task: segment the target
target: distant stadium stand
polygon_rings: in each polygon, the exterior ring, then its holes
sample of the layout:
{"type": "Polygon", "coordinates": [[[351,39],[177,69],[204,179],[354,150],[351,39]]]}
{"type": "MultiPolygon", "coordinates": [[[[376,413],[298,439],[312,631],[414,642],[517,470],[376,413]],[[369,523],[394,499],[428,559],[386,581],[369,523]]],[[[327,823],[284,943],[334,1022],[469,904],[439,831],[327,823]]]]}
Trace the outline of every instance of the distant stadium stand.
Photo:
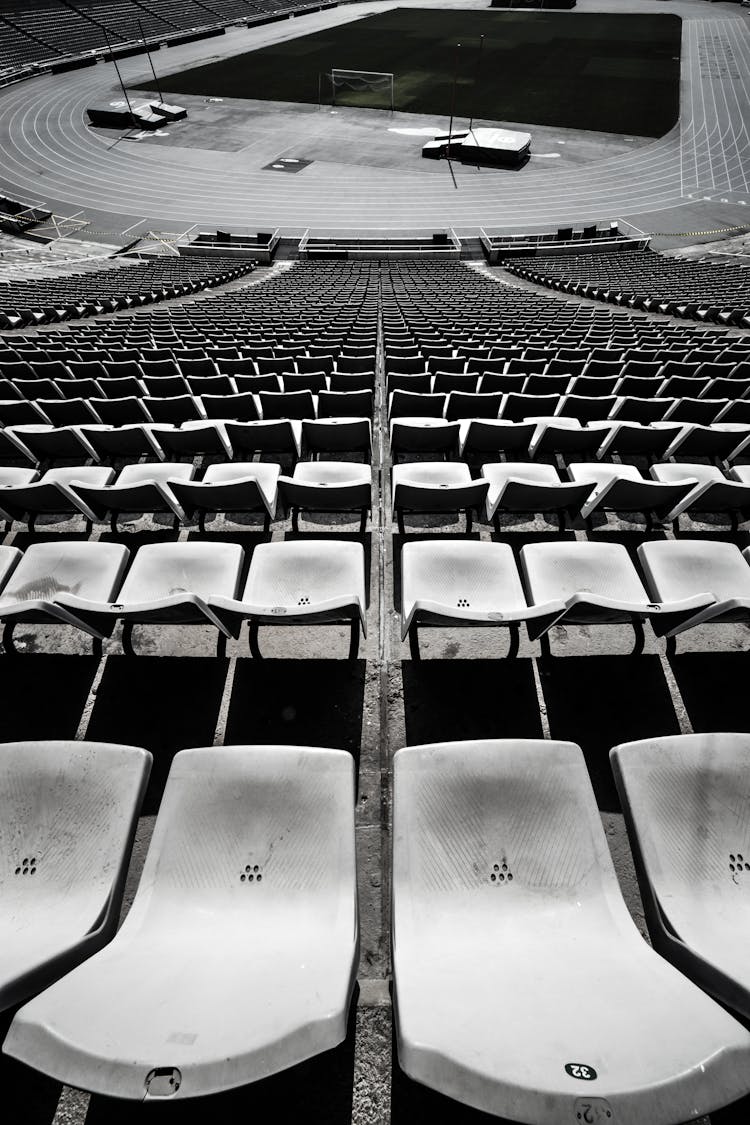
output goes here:
{"type": "Polygon", "coordinates": [[[9,0],[0,0],[0,82],[27,70],[32,74],[35,67],[49,65],[59,60],[106,51],[105,28],[114,49],[141,42],[141,27],[147,39],[153,42],[177,41],[188,32],[210,33],[210,29],[234,22],[256,23],[321,6],[311,0],[300,2],[280,0],[113,0],[9,0]]]}
{"type": "Polygon", "coordinates": [[[689,319],[750,327],[750,269],[742,266],[702,261],[689,261],[650,252],[615,255],[578,255],[549,258],[518,259],[508,263],[507,268],[518,276],[550,288],[623,306],[689,319]]]}
{"type": "Polygon", "coordinates": [[[0,326],[6,328],[49,323],[120,310],[190,293],[232,280],[252,270],[252,263],[226,262],[220,259],[170,257],[139,262],[128,267],[33,281],[10,280],[0,284],[0,326]]]}

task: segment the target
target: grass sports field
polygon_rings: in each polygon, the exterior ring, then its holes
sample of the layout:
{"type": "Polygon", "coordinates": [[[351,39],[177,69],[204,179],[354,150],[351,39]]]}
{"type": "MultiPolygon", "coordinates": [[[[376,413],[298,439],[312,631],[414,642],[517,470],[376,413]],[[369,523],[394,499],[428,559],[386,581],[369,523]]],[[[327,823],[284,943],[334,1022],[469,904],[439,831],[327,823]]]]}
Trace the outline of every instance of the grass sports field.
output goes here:
{"type": "MultiPolygon", "coordinates": [[[[168,92],[277,101],[318,102],[318,76],[336,68],[393,72],[396,110],[445,116],[450,112],[452,78],[457,54],[456,117],[527,123],[646,136],[661,136],[677,122],[679,103],[681,21],[673,15],[628,15],[541,11],[460,11],[428,9],[398,9],[173,75],[163,80],[168,92]],[[479,86],[474,83],[480,34],[485,36],[479,86]]],[[[389,90],[339,91],[336,99],[344,105],[387,108],[389,90]]],[[[330,103],[330,81],[323,86],[330,103]]]]}

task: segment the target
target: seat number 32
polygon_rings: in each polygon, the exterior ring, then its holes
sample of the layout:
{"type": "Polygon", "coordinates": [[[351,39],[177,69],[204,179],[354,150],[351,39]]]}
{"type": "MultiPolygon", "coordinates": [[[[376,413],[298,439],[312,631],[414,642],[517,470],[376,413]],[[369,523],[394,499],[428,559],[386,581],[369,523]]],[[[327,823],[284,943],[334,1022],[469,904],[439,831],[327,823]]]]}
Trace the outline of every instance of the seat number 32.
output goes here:
{"type": "Polygon", "coordinates": [[[597,1072],[593,1067],[585,1064],[577,1063],[567,1063],[564,1068],[567,1074],[574,1078],[586,1081],[591,1081],[597,1079],[597,1072]]]}

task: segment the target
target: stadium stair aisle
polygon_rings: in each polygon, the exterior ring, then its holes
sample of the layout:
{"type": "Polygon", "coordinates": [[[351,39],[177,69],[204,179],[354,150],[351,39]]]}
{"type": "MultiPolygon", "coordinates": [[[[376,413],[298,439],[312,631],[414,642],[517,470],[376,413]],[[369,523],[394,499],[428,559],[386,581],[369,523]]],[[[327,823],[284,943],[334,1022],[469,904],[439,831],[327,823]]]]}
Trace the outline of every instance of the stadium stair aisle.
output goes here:
{"type": "MultiPolygon", "coordinates": [[[[141,420],[106,430],[119,452],[96,451],[105,469],[179,463],[200,480],[208,467],[266,463],[290,478],[295,468],[333,461],[371,469],[372,505],[364,535],[359,532],[360,512],[301,511],[298,534],[280,508],[264,532],[262,511],[214,516],[202,531],[193,515],[174,527],[172,511],[124,515],[114,531],[95,514],[90,530],[73,508],[11,525],[2,543],[25,551],[48,542],[121,544],[135,560],[144,547],[198,543],[237,545],[245,551],[241,586],[256,546],[323,539],[364,544],[367,570],[367,636],[355,661],[346,660],[349,627],[261,627],[261,662],[249,656],[246,634],[227,640],[226,655],[215,657],[216,626],[136,625],[135,656],[122,655],[120,626],[95,655],[88,637],[65,626],[20,622],[14,633],[15,655],[5,652],[2,739],[76,737],[143,745],[155,756],[126,890],[126,910],[132,899],[172,758],[182,748],[252,742],[327,746],[352,753],[358,773],[356,817],[362,944],[359,997],[342,1047],[264,1081],[199,1103],[161,1104],[163,1116],[205,1120],[205,1114],[361,1124],[450,1121],[468,1125],[498,1121],[411,1082],[391,1059],[389,900],[390,759],[397,747],[440,741],[502,737],[570,739],[581,746],[626,901],[643,935],[646,931],[608,753],[612,746],[644,737],[714,729],[750,730],[745,704],[746,626],[732,620],[681,633],[676,654],[647,626],[643,652],[631,656],[628,623],[556,626],[545,649],[521,630],[516,657],[507,658],[508,632],[466,624],[420,628],[421,660],[414,659],[401,635],[402,547],[414,543],[506,545],[518,563],[527,544],[607,542],[624,548],[637,568],[637,548],[649,540],[750,545],[746,524],[732,530],[726,512],[685,511],[674,528],[598,505],[586,525],[577,508],[561,533],[554,515],[500,506],[497,531],[483,509],[469,536],[453,512],[409,511],[402,535],[390,507],[394,433],[402,469],[432,461],[480,476],[484,464],[544,465],[568,482],[570,467],[593,463],[603,443],[590,438],[602,421],[612,442],[632,434],[610,409],[598,419],[594,393],[564,406],[571,380],[599,361],[616,363],[615,386],[627,363],[712,363],[728,367],[721,399],[750,356],[743,332],[668,320],[504,284],[460,263],[380,262],[300,263],[164,305],[0,335],[0,376],[9,383],[0,407],[2,465],[42,474],[51,457],[40,447],[23,454],[11,416],[19,407],[66,403],[80,380],[85,405],[134,401],[141,420]],[[356,395],[358,413],[374,386],[370,454],[324,444],[321,463],[295,442],[313,438],[327,405],[343,409],[336,393],[356,395]],[[526,380],[569,377],[554,393],[555,421],[531,422],[542,403],[525,400],[526,380]],[[214,444],[203,450],[185,422],[153,421],[138,404],[146,400],[159,412],[189,409],[214,444]],[[246,417],[260,406],[281,413],[273,441],[285,435],[286,449],[252,446],[264,429],[246,417]],[[495,432],[489,449],[465,444],[473,418],[495,432]],[[131,393],[107,400],[109,380],[126,379],[131,393]],[[524,397],[518,419],[505,423],[499,411],[519,405],[510,395],[524,397]],[[39,379],[49,379],[61,398],[34,394],[39,379]],[[434,431],[447,425],[452,440],[436,453],[434,431]],[[595,414],[582,422],[562,412],[572,407],[595,414]],[[230,437],[229,452],[216,437],[221,423],[230,437]]],[[[137,1121],[150,1107],[77,1094],[1,1056],[0,1083],[16,1119],[39,1125],[137,1121]]],[[[674,463],[713,465],[728,480],[749,458],[703,457],[686,447],[674,463]]],[[[686,421],[673,424],[673,440],[718,443],[721,430],[686,421]]],[[[646,481],[668,446],[658,455],[603,452],[601,465],[635,462],[646,481]]],[[[96,467],[86,447],[77,457],[60,456],[58,468],[96,467]]],[[[746,1121],[746,1105],[712,1114],[712,1124],[746,1121]]],[[[331,444],[360,415],[344,416],[320,440],[331,444]]],[[[632,440],[650,443],[660,428],[644,421],[632,440]]],[[[681,393],[667,410],[707,396],[681,393]]]]}

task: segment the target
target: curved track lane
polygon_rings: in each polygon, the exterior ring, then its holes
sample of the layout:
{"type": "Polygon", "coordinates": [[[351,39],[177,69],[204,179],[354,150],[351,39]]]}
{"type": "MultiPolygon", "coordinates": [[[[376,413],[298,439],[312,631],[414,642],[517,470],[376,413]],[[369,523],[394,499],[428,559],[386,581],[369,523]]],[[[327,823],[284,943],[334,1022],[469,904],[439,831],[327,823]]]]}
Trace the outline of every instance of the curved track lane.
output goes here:
{"type": "MultiPolygon", "coordinates": [[[[693,200],[750,194],[750,26],[742,15],[725,11],[717,18],[697,18],[694,3],[676,9],[684,17],[681,121],[668,135],[629,152],[583,166],[551,170],[530,165],[519,175],[459,176],[457,191],[449,177],[422,170],[389,170],[315,162],[299,176],[271,175],[261,167],[279,155],[279,137],[262,137],[241,153],[241,168],[222,168],[216,154],[124,142],[117,144],[87,128],[86,105],[112,96],[113,68],[105,65],[22,83],[0,94],[0,184],[10,194],[46,202],[58,210],[142,217],[152,225],[192,223],[281,228],[291,234],[305,230],[418,229],[451,225],[466,235],[482,226],[493,229],[572,221],[584,214],[590,220],[671,210],[693,200]]],[[[289,150],[307,140],[316,126],[313,117],[282,138],[289,150]]],[[[142,58],[124,61],[125,78],[144,72],[142,58]]],[[[170,50],[169,62],[179,63],[183,47],[170,50]]],[[[276,35],[289,37],[286,25],[276,35]]]]}

